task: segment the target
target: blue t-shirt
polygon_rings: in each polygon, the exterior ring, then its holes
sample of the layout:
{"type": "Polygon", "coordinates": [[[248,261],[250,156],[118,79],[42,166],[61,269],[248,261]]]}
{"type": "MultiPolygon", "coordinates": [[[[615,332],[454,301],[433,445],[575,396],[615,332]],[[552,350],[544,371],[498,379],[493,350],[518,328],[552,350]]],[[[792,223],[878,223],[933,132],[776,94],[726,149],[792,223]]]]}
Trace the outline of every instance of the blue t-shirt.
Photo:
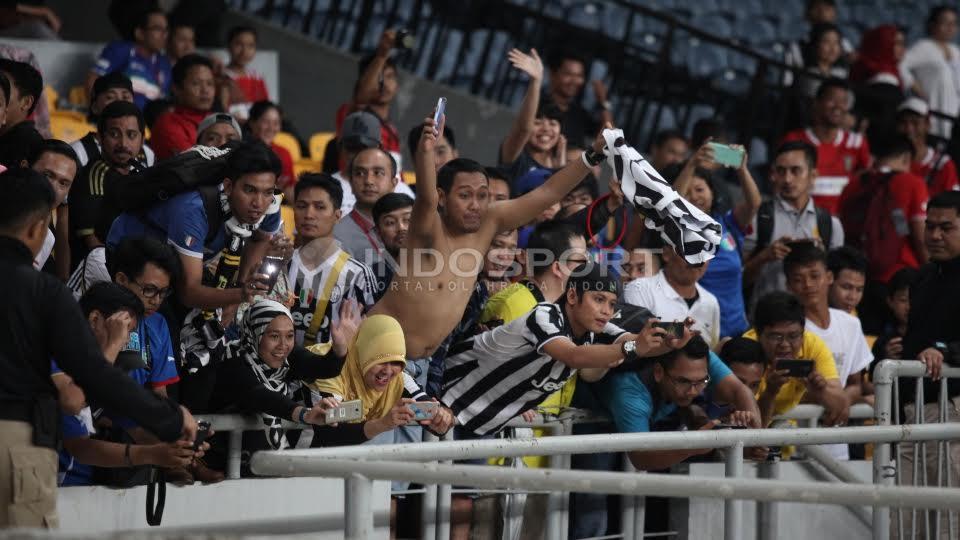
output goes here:
{"type": "MultiPolygon", "coordinates": [[[[671,403],[654,403],[651,393],[635,371],[612,372],[596,384],[594,394],[613,420],[618,432],[624,433],[637,432],[649,432],[656,423],[667,418],[675,412],[676,406],[671,403]]],[[[711,351],[709,358],[708,372],[710,379],[709,389],[733,372],[711,351]]]]}
{"type": "MultiPolygon", "coordinates": [[[[58,486],[69,486],[88,485],[92,484],[92,478],[93,470],[92,466],[77,462],[64,446],[58,452],[58,486]]],[[[90,418],[90,407],[86,407],[77,415],[69,415],[61,412],[61,426],[63,439],[68,440],[79,437],[89,437],[90,431],[83,416],[90,418]]],[[[51,360],[51,376],[63,373],[55,361],[51,360]]]]}
{"type": "Polygon", "coordinates": [[[740,250],[744,240],[744,234],[734,219],[732,210],[721,216],[713,216],[722,228],[722,238],[715,257],[710,261],[706,271],[698,283],[717,298],[720,306],[720,337],[739,336],[750,328],[746,317],[742,286],[743,274],[742,268],[743,264],[740,250]]]}
{"type": "Polygon", "coordinates": [[[104,47],[93,69],[94,73],[99,76],[118,71],[127,76],[131,81],[134,94],[134,101],[138,108],[143,109],[146,103],[169,95],[172,76],[171,63],[165,54],[159,53],[146,57],[139,54],[134,43],[123,41],[113,41],[104,47]]]}
{"type": "MultiPolygon", "coordinates": [[[[179,381],[173,349],[167,323],[160,313],[155,313],[139,323],[136,332],[131,332],[126,350],[139,351],[148,368],[140,368],[129,371],[128,375],[142,386],[152,388],[165,386],[179,381]]],[[[125,429],[131,429],[138,426],[133,420],[119,415],[117,411],[109,411],[104,414],[114,423],[125,429]]]]}
{"type": "MultiPolygon", "coordinates": [[[[134,213],[123,213],[114,222],[108,234],[106,244],[111,249],[115,249],[123,239],[130,237],[149,236],[167,240],[181,254],[206,260],[213,258],[223,250],[225,241],[225,227],[221,228],[208,244],[204,245],[208,229],[208,220],[202,197],[198,191],[190,191],[178,195],[149,209],[146,214],[149,225],[134,213]]],[[[264,217],[259,227],[260,231],[270,235],[280,230],[280,214],[279,210],[264,217]]]]}

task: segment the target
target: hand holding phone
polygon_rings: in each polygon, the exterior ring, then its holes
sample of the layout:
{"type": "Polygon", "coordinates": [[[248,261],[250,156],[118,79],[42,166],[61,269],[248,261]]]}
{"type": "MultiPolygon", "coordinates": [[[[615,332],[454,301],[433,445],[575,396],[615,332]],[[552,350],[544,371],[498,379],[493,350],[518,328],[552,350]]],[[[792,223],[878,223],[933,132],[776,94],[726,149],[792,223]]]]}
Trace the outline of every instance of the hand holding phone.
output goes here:
{"type": "Polygon", "coordinates": [[[256,272],[256,275],[261,276],[265,276],[267,279],[260,279],[266,287],[268,291],[273,289],[278,279],[284,260],[282,257],[271,256],[265,256],[256,272]]]}
{"type": "Polygon", "coordinates": [[[206,421],[198,421],[198,431],[193,443],[193,451],[195,452],[199,451],[202,445],[205,441],[210,436],[211,432],[211,424],[206,421]]]}
{"type": "Polygon", "coordinates": [[[407,405],[414,415],[413,419],[415,422],[428,421],[433,418],[440,404],[436,402],[423,401],[419,402],[414,402],[407,405]]]}
{"type": "Polygon", "coordinates": [[[659,321],[653,323],[653,327],[665,330],[668,338],[682,339],[684,334],[684,322],[671,322],[659,321]]]}
{"type": "Polygon", "coordinates": [[[806,378],[814,371],[814,361],[807,359],[776,359],[775,366],[776,371],[785,370],[787,377],[796,378],[806,378]]]}
{"type": "Polygon", "coordinates": [[[445,115],[446,98],[441,96],[438,100],[435,110],[433,119],[434,121],[434,133],[438,138],[441,134],[441,130],[442,127],[441,122],[445,115]]]}
{"type": "Polygon", "coordinates": [[[712,142],[709,142],[708,145],[713,151],[715,162],[721,165],[732,168],[739,168],[742,166],[745,154],[743,149],[729,145],[712,142]]]}

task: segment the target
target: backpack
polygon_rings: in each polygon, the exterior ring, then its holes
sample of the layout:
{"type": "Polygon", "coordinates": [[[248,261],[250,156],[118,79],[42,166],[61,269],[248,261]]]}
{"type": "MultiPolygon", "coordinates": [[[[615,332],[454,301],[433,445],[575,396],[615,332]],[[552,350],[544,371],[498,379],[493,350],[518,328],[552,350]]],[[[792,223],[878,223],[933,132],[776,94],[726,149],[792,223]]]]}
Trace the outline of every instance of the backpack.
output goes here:
{"type": "MultiPolygon", "coordinates": [[[[774,200],[767,200],[762,203],[758,211],[757,218],[757,242],[755,247],[753,253],[757,253],[771,244],[774,222],[774,200]]],[[[832,217],[829,211],[823,208],[815,206],[817,230],[820,238],[823,242],[825,249],[829,249],[830,243],[832,236],[832,217]]]]}
{"type": "Polygon", "coordinates": [[[868,260],[868,275],[875,279],[885,271],[895,266],[898,262],[902,248],[909,235],[909,225],[906,217],[901,210],[894,205],[890,195],[890,184],[896,173],[891,172],[880,175],[870,175],[866,173],[861,177],[862,193],[860,200],[867,202],[861,223],[860,241],[862,249],[868,260]]]}

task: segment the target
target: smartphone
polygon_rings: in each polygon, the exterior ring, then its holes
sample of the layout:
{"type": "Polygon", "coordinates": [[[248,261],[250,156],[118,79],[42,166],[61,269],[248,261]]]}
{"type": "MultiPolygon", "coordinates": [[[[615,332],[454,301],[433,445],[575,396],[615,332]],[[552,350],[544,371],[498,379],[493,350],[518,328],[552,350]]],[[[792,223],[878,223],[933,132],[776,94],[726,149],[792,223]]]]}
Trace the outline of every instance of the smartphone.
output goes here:
{"type": "Polygon", "coordinates": [[[199,451],[201,446],[209,436],[211,425],[208,421],[198,421],[198,429],[196,437],[193,446],[193,451],[199,451]]]}
{"type": "Polygon", "coordinates": [[[721,423],[714,426],[713,430],[736,429],[747,429],[747,427],[742,425],[737,425],[731,424],[721,423]]]}
{"type": "Polygon", "coordinates": [[[436,402],[416,402],[408,404],[408,406],[414,413],[414,420],[418,422],[421,421],[431,420],[440,404],[436,402]]]}
{"type": "Polygon", "coordinates": [[[729,145],[711,142],[707,143],[713,151],[714,155],[714,161],[721,165],[732,168],[738,168],[742,165],[745,154],[744,150],[739,148],[735,148],[729,145]]]}
{"type": "Polygon", "coordinates": [[[326,411],[325,424],[327,425],[344,422],[349,422],[361,419],[362,415],[362,399],[343,402],[337,407],[326,411]]]}
{"type": "Polygon", "coordinates": [[[813,372],[814,366],[814,361],[807,359],[776,359],[775,368],[777,371],[784,370],[788,371],[787,376],[797,378],[806,378],[813,372]]]}
{"type": "Polygon", "coordinates": [[[434,121],[434,131],[436,135],[440,136],[439,129],[441,119],[445,113],[446,99],[445,97],[440,97],[437,103],[436,108],[433,119],[434,121]]]}
{"type": "Polygon", "coordinates": [[[260,266],[255,274],[268,276],[267,278],[263,283],[267,286],[268,290],[272,290],[278,279],[284,261],[283,257],[265,256],[260,266]]]}
{"type": "Polygon", "coordinates": [[[663,321],[653,323],[654,328],[663,328],[667,333],[668,337],[682,338],[684,333],[684,324],[681,322],[661,322],[663,321]]]}

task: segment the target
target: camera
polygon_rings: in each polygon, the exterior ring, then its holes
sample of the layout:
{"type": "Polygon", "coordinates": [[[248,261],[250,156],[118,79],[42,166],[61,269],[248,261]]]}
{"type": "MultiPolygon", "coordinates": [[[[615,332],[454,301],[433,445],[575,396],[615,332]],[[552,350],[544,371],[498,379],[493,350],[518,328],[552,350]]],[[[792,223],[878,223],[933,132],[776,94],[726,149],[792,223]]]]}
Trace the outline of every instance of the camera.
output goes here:
{"type": "Polygon", "coordinates": [[[398,50],[411,50],[414,48],[416,39],[415,38],[408,29],[400,28],[395,31],[395,37],[394,48],[398,50]]]}

